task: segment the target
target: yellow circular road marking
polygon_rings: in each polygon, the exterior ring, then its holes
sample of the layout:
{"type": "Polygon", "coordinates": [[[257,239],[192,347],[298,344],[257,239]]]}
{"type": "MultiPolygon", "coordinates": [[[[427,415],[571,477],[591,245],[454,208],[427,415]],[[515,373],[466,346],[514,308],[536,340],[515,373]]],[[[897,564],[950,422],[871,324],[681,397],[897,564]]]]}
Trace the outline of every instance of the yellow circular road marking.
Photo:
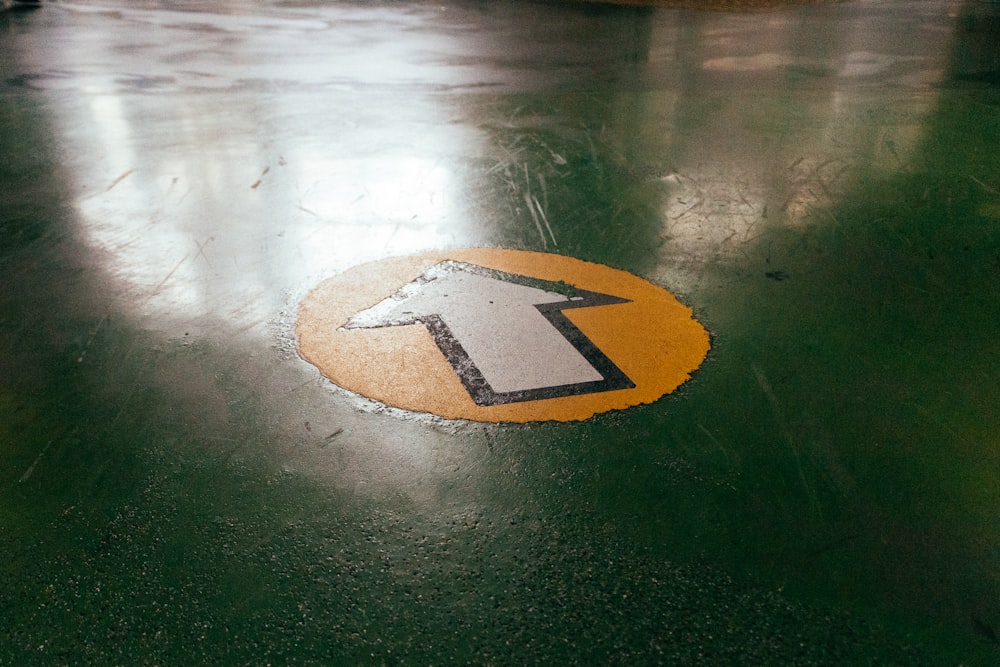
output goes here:
{"type": "Polygon", "coordinates": [[[597,413],[652,402],[680,386],[703,361],[709,349],[709,336],[689,310],[667,291],[627,272],[559,255],[499,249],[462,249],[391,258],[356,266],[321,283],[301,302],[296,330],[301,355],[338,386],[391,406],[446,418],[490,422],[568,421],[585,419],[597,413]]]}

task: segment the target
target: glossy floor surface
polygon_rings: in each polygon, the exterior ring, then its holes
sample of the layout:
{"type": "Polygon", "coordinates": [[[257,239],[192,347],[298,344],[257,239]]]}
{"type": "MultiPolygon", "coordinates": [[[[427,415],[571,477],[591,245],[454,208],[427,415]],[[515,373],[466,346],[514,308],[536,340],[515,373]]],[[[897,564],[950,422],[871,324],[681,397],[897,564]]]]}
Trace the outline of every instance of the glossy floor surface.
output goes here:
{"type": "Polygon", "coordinates": [[[312,0],[66,0],[0,16],[0,664],[695,664],[997,664],[1000,646],[1000,6],[991,2],[853,2],[745,13],[526,2],[347,3],[312,0]],[[298,355],[293,330],[298,302],[319,282],[360,262],[468,246],[547,251],[625,270],[675,293],[712,335],[712,350],[691,381],[657,402],[570,423],[479,424],[404,413],[335,388],[298,355]]]}

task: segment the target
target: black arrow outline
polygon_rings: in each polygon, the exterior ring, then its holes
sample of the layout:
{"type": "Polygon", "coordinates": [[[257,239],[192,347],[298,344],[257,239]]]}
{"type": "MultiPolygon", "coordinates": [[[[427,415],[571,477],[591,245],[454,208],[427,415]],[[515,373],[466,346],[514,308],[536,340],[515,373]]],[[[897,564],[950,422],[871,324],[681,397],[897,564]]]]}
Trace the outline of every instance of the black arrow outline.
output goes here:
{"type": "Polygon", "coordinates": [[[561,311],[569,309],[627,303],[631,300],[606,294],[578,289],[568,284],[542,280],[454,260],[446,260],[435,265],[388,298],[402,300],[409,296],[407,285],[426,283],[436,279],[433,272],[461,270],[479,275],[561,294],[567,297],[567,301],[534,305],[541,313],[588,362],[602,376],[602,380],[507,392],[494,391],[443,319],[438,315],[405,317],[377,327],[352,326],[351,319],[344,325],[344,329],[371,328],[423,324],[475,403],[480,406],[490,406],[634,388],[635,384],[561,311]]]}

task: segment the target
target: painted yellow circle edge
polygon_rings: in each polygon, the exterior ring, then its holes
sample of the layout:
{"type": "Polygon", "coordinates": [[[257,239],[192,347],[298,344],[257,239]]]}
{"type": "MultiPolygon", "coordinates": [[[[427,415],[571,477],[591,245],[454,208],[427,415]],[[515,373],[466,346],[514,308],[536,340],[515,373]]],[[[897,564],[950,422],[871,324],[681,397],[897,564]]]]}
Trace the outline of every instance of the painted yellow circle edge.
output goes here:
{"type": "Polygon", "coordinates": [[[417,255],[392,257],[356,265],[321,282],[301,301],[295,329],[300,355],[337,386],[388,406],[444,418],[486,422],[579,421],[599,413],[651,403],[685,383],[704,360],[710,347],[709,334],[694,318],[690,308],[680,303],[670,292],[626,271],[562,255],[531,251],[485,248],[434,251],[417,255]],[[629,303],[567,310],[563,313],[636,384],[635,388],[490,406],[476,406],[423,325],[347,331],[341,328],[351,316],[381,301],[437,263],[447,260],[460,261],[548,281],[569,283],[577,288],[624,297],[629,303]],[[622,330],[631,331],[629,336],[619,335],[622,330]]]}

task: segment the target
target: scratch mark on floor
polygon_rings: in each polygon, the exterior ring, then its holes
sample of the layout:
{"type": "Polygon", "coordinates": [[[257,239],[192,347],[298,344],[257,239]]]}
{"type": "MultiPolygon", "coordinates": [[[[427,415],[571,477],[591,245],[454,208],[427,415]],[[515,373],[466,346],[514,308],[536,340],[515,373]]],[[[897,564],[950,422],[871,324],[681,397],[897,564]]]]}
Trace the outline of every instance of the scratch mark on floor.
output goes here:
{"type": "MultiPolygon", "coordinates": [[[[42,458],[51,446],[58,438],[54,438],[49,440],[41,450],[35,459],[22,475],[19,479],[19,483],[24,483],[30,479],[36,467],[42,458]]],[[[67,435],[67,438],[76,432],[76,428],[73,428],[67,435]]]]}
{"type": "Polygon", "coordinates": [[[301,205],[297,205],[297,209],[306,213],[314,217],[321,219],[321,216],[317,213],[305,207],[301,205]]]}
{"type": "Polygon", "coordinates": [[[204,251],[205,246],[209,243],[214,240],[215,236],[209,236],[205,241],[201,242],[194,240],[198,248],[198,252],[197,254],[201,256],[209,267],[212,268],[212,265],[210,261],[204,251]]]}
{"type": "Polygon", "coordinates": [[[996,189],[991,187],[979,179],[969,174],[968,178],[988,192],[994,194],[1000,195],[1000,191],[996,189]]]}
{"type": "Polygon", "coordinates": [[[305,381],[287,391],[286,395],[292,394],[303,388],[312,384],[316,384],[318,381],[315,377],[305,381]]]}
{"type": "Polygon", "coordinates": [[[19,480],[20,484],[26,482],[31,476],[35,468],[43,456],[55,440],[53,439],[47,442],[33,462],[22,475],[19,480]]]}
{"type": "Polygon", "coordinates": [[[735,453],[727,447],[722,444],[711,432],[707,427],[700,423],[696,425],[722,453],[728,463],[732,466],[736,457],[735,453]]]}
{"type": "Polygon", "coordinates": [[[79,363],[83,362],[89,349],[98,333],[108,320],[110,316],[105,315],[100,321],[90,335],[76,361],[79,363]]]}
{"type": "Polygon", "coordinates": [[[535,210],[530,193],[524,191],[523,198],[533,219],[542,241],[543,248],[547,249],[548,243],[538,215],[535,210]]]}
{"type": "Polygon", "coordinates": [[[543,208],[536,197],[533,194],[531,198],[534,203],[534,205],[538,212],[552,241],[554,246],[558,246],[552,229],[548,221],[547,217],[543,208]]]}
{"type": "Polygon", "coordinates": [[[792,455],[802,487],[809,499],[816,516],[822,518],[822,512],[817,495],[807,478],[800,455],[787,422],[782,413],[780,402],[764,372],[753,362],[751,368],[761,389],[771,406],[782,435],[792,455]]]}
{"type": "Polygon", "coordinates": [[[159,283],[150,294],[150,298],[158,294],[163,287],[180,267],[189,257],[190,253],[184,256],[159,283]]]}
{"type": "Polygon", "coordinates": [[[263,178],[270,170],[269,166],[263,169],[260,176],[250,187],[255,190],[262,184],[263,178]]]}
{"type": "Polygon", "coordinates": [[[106,188],[105,193],[111,190],[123,181],[136,170],[134,169],[129,169],[112,181],[110,185],[106,188]]]}
{"type": "Polygon", "coordinates": [[[331,443],[336,437],[340,435],[344,432],[344,428],[337,428],[337,429],[324,438],[320,446],[325,447],[331,443]]]}

